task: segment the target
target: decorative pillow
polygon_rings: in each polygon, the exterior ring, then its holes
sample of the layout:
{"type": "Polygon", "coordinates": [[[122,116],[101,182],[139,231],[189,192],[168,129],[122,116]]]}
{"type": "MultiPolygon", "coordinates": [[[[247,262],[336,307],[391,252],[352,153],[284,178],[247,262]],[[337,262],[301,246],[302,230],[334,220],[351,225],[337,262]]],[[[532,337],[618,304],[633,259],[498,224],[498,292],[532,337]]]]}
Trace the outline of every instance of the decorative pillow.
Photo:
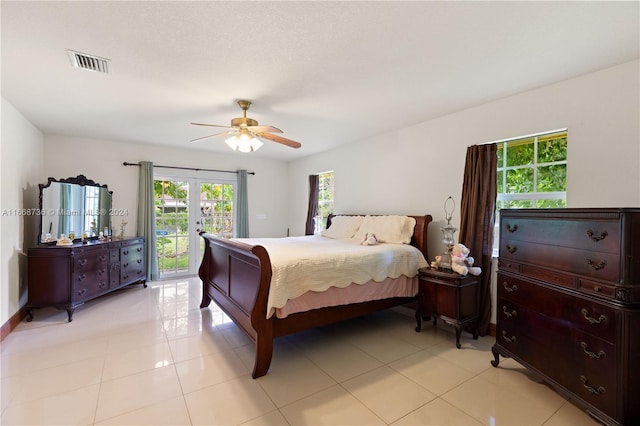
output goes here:
{"type": "Polygon", "coordinates": [[[372,216],[366,215],[354,238],[364,240],[367,235],[373,233],[379,242],[385,243],[410,244],[416,222],[414,218],[406,216],[393,215],[379,216],[372,216]]]}
{"type": "Polygon", "coordinates": [[[364,216],[334,216],[331,221],[331,225],[327,230],[322,231],[321,235],[327,237],[336,239],[351,238],[355,235],[364,219],[364,216]]]}

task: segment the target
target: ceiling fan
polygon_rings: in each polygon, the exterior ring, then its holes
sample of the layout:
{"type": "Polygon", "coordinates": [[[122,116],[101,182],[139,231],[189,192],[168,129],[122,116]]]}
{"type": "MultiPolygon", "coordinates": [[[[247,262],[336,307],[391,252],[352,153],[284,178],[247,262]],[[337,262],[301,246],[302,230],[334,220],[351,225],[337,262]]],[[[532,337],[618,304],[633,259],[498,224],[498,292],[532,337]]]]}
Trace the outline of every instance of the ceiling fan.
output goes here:
{"type": "Polygon", "coordinates": [[[194,125],[225,128],[229,130],[223,132],[214,134],[191,140],[192,143],[219,136],[230,135],[232,136],[225,141],[232,149],[244,152],[251,152],[256,150],[261,147],[263,143],[256,138],[266,139],[272,141],[294,148],[301,148],[300,143],[272,133],[283,133],[282,130],[272,126],[260,125],[256,120],[247,117],[247,111],[252,103],[247,100],[238,100],[238,104],[243,112],[243,116],[232,119],[230,126],[199,123],[190,123],[194,125]]]}

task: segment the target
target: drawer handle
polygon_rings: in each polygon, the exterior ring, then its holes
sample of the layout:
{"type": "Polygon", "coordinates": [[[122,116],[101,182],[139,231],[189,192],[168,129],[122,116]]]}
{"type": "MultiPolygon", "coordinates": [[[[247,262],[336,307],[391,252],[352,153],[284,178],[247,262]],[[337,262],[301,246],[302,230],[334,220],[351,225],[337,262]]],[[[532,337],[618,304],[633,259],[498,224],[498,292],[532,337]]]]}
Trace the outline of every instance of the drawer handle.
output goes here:
{"type": "Polygon", "coordinates": [[[126,268],[130,265],[128,263],[124,263],[123,266],[123,268],[126,268]]]}
{"type": "Polygon", "coordinates": [[[82,258],[84,259],[79,259],[78,262],[79,265],[82,266],[86,265],[88,261],[86,258],[82,258]]]}
{"type": "Polygon", "coordinates": [[[509,287],[508,288],[508,284],[505,280],[503,283],[503,285],[504,289],[509,293],[517,291],[518,288],[517,285],[514,284],[513,286],[509,287]]]}
{"type": "Polygon", "coordinates": [[[98,284],[98,287],[102,289],[106,287],[106,283],[104,282],[102,282],[98,284]]]}
{"type": "Polygon", "coordinates": [[[587,259],[587,264],[597,271],[603,268],[607,265],[607,262],[603,260],[598,263],[597,263],[590,259],[587,259]]]}
{"type": "Polygon", "coordinates": [[[142,250],[141,246],[140,248],[139,246],[136,250],[137,252],[141,252],[142,250]]]}
{"type": "Polygon", "coordinates": [[[502,332],[502,336],[505,341],[509,343],[513,343],[517,342],[516,336],[512,336],[511,338],[507,337],[506,331],[503,330],[502,332]]]}
{"type": "Polygon", "coordinates": [[[124,255],[128,255],[129,253],[129,251],[128,250],[124,250],[123,253],[124,255]]]}
{"type": "Polygon", "coordinates": [[[516,246],[512,246],[507,244],[506,247],[507,251],[512,254],[516,252],[517,251],[517,247],[516,246]]]}
{"type": "Polygon", "coordinates": [[[511,233],[517,232],[518,226],[516,223],[513,227],[509,224],[507,224],[506,227],[507,231],[511,233]]]}
{"type": "Polygon", "coordinates": [[[608,232],[606,230],[601,232],[599,236],[595,235],[593,231],[590,229],[586,231],[586,232],[589,237],[590,238],[595,242],[597,242],[604,239],[608,236],[608,232]]]}
{"type": "Polygon", "coordinates": [[[591,386],[587,384],[588,382],[587,378],[581,374],[580,379],[582,382],[584,387],[591,393],[595,395],[597,395],[601,394],[605,392],[605,388],[601,386],[600,386],[596,388],[591,386]]]}
{"type": "Polygon", "coordinates": [[[137,259],[137,263],[139,264],[142,263],[143,259],[137,259]]]}
{"type": "Polygon", "coordinates": [[[588,346],[586,342],[581,342],[581,346],[583,350],[590,358],[594,359],[598,359],[602,358],[606,356],[605,352],[601,349],[597,354],[593,352],[588,350],[588,346]]]}
{"type": "Polygon", "coordinates": [[[509,318],[513,317],[517,317],[517,312],[515,309],[510,312],[509,313],[506,306],[503,306],[503,313],[509,318]]]}
{"type": "Polygon", "coordinates": [[[598,319],[596,319],[588,316],[589,312],[586,308],[584,308],[580,311],[583,315],[584,319],[585,319],[591,324],[595,324],[606,323],[607,321],[607,317],[603,314],[602,313],[598,319]]]}
{"type": "Polygon", "coordinates": [[[78,281],[82,282],[82,281],[86,279],[86,274],[83,274],[78,276],[78,281]]]}
{"type": "Polygon", "coordinates": [[[100,261],[103,261],[107,259],[107,256],[105,255],[101,255],[99,258],[100,261]]]}
{"type": "Polygon", "coordinates": [[[81,290],[77,292],[78,296],[83,296],[86,292],[87,290],[84,288],[82,289],[81,290]]]}

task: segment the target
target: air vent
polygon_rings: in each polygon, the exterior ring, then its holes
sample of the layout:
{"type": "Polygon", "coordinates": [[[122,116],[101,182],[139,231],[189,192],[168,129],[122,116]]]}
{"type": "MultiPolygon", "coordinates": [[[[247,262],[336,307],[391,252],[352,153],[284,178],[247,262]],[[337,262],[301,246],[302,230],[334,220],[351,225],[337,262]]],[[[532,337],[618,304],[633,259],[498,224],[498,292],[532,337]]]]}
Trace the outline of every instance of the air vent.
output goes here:
{"type": "Polygon", "coordinates": [[[79,52],[68,50],[68,54],[72,64],[74,67],[90,71],[103,73],[110,74],[110,64],[111,60],[104,58],[79,52]]]}

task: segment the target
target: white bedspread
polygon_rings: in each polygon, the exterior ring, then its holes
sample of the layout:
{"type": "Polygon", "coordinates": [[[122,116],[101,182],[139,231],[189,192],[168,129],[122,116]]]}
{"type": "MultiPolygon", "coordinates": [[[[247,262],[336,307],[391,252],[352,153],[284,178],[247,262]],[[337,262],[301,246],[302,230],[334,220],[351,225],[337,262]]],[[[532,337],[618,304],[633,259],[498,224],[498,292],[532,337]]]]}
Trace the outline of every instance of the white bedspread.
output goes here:
{"type": "Polygon", "coordinates": [[[309,291],[321,292],[332,286],[344,288],[352,283],[363,284],[369,281],[382,281],[388,278],[397,278],[402,275],[412,278],[417,274],[418,269],[427,266],[427,262],[421,252],[413,246],[404,244],[382,244],[363,247],[357,239],[333,239],[316,235],[311,236],[279,238],[244,238],[236,240],[252,245],[261,245],[268,251],[272,267],[272,276],[267,308],[267,318],[271,317],[277,308],[283,307],[289,299],[295,298],[309,291]]]}

